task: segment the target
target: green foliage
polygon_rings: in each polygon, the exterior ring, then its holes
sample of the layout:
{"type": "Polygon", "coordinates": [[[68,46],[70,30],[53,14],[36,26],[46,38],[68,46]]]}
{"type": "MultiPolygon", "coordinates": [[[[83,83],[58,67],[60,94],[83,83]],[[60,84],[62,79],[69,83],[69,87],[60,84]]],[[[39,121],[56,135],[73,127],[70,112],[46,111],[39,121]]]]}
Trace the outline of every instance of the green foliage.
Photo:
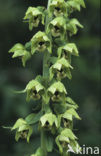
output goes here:
{"type": "Polygon", "coordinates": [[[37,114],[33,109],[33,113],[29,114],[25,119],[19,118],[11,129],[12,130],[16,129],[16,133],[15,138],[17,142],[21,138],[26,138],[28,143],[33,132],[34,134],[33,127],[37,124],[37,129],[41,134],[41,145],[32,156],[47,156],[47,152],[52,152],[54,149],[54,143],[58,151],[58,147],[61,155],[69,155],[68,150],[70,145],[74,149],[76,149],[77,142],[77,138],[72,131],[73,131],[73,122],[74,118],[81,119],[76,111],[78,106],[67,94],[66,88],[61,80],[67,77],[67,78],[71,79],[72,78],[70,69],[73,69],[71,62],[71,55],[78,56],[79,53],[75,43],[69,43],[68,38],[77,33],[78,27],[83,28],[83,27],[76,18],[71,18],[70,15],[73,11],[77,10],[80,11],[80,6],[85,7],[84,1],[82,0],[69,1],[59,0],[55,0],[51,1],[49,0],[47,10],[43,7],[29,7],[25,15],[24,20],[29,23],[29,29],[31,30],[35,27],[39,27],[40,20],[43,25],[45,22],[45,32],[39,31],[34,35],[30,41],[25,44],[25,46],[19,43],[14,46],[14,47],[10,49],[9,53],[14,53],[12,57],[22,57],[22,60],[24,67],[27,60],[33,56],[37,52],[42,52],[44,56],[43,61],[43,76],[37,76],[36,79],[31,80],[26,86],[26,88],[19,93],[27,93],[26,99],[28,102],[31,100],[36,102],[37,99],[38,103],[36,104],[42,106],[37,109],[36,105],[37,114]],[[72,11],[69,10],[72,8],[72,11]],[[50,61],[52,64],[51,66],[50,61]]]}

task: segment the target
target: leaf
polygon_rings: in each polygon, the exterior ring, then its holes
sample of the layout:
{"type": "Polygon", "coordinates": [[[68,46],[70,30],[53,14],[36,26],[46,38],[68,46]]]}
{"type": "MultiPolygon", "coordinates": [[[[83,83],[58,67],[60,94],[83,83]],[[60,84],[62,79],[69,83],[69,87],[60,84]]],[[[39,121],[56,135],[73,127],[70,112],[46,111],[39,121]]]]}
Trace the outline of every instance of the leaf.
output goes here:
{"type": "Polygon", "coordinates": [[[41,110],[39,113],[35,114],[33,113],[29,115],[25,118],[26,122],[30,125],[30,124],[34,124],[38,122],[43,114],[41,110]]]}
{"type": "Polygon", "coordinates": [[[53,148],[53,146],[54,140],[52,135],[51,137],[48,133],[45,137],[46,148],[48,152],[52,152],[53,148]]]}

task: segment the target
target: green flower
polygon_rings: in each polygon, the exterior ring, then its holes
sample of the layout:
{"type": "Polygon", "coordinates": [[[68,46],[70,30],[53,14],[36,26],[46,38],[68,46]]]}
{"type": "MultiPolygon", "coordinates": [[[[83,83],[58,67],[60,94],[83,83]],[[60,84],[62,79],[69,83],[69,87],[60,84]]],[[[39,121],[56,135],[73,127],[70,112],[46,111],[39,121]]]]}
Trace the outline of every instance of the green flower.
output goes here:
{"type": "Polygon", "coordinates": [[[72,76],[71,75],[70,68],[72,68],[72,67],[69,63],[65,58],[62,58],[58,60],[55,64],[51,66],[50,71],[50,78],[51,80],[54,76],[55,77],[59,80],[64,79],[62,78],[68,77],[70,80],[72,76]]]}
{"type": "Polygon", "coordinates": [[[67,4],[67,9],[68,7],[67,11],[68,9],[68,13],[71,13],[76,10],[80,11],[80,9],[81,5],[84,9],[85,7],[85,5],[84,0],[68,0],[66,4],[67,4]]]}
{"type": "Polygon", "coordinates": [[[44,91],[44,87],[36,80],[31,80],[27,85],[25,89],[21,92],[24,92],[22,93],[27,92],[27,96],[26,100],[29,101],[31,100],[29,99],[39,100],[41,97],[44,91]]]}
{"type": "Polygon", "coordinates": [[[38,8],[33,7],[29,7],[27,11],[26,12],[24,19],[25,20],[29,20],[26,22],[29,22],[29,29],[31,30],[34,28],[32,27],[37,27],[38,26],[40,21],[43,23],[41,24],[44,24],[44,20],[45,16],[44,11],[44,7],[36,7],[38,8]]]}
{"type": "Polygon", "coordinates": [[[58,48],[58,58],[59,58],[63,57],[69,61],[70,57],[70,55],[71,55],[79,56],[78,52],[79,53],[77,48],[75,44],[73,43],[69,43],[63,46],[58,48]]]}
{"type": "Polygon", "coordinates": [[[67,28],[66,28],[69,32],[70,36],[75,35],[77,33],[78,29],[77,27],[83,28],[83,24],[82,26],[79,21],[77,19],[73,18],[73,19],[68,20],[67,24],[67,28]]]}
{"type": "Polygon", "coordinates": [[[53,13],[55,16],[67,16],[67,8],[66,4],[64,0],[53,0],[50,5],[49,8],[49,14],[51,17],[53,13]]]}
{"type": "Polygon", "coordinates": [[[35,34],[31,40],[31,51],[33,55],[36,51],[42,52],[46,50],[48,50],[51,54],[51,41],[50,40],[44,32],[39,31],[39,32],[35,34]]]}
{"type": "Polygon", "coordinates": [[[52,20],[49,24],[47,30],[47,34],[48,32],[49,34],[50,30],[53,37],[61,37],[61,39],[63,39],[66,32],[66,20],[62,17],[56,17],[56,18],[52,20]]]}
{"type": "Polygon", "coordinates": [[[22,44],[18,43],[14,45],[9,51],[9,53],[13,53],[13,54],[12,58],[16,58],[17,57],[21,58],[23,66],[25,66],[27,59],[28,61],[31,57],[30,51],[29,53],[22,44]]]}
{"type": "Polygon", "coordinates": [[[21,119],[18,119],[14,125],[11,130],[15,130],[16,128],[16,132],[15,139],[17,141],[20,139],[18,138],[27,139],[27,142],[29,142],[30,137],[33,131],[32,127],[29,125],[27,123],[24,119],[20,118],[21,119]]]}
{"type": "Polygon", "coordinates": [[[59,81],[54,83],[48,88],[48,93],[50,96],[52,100],[53,101],[54,101],[58,102],[64,100],[65,96],[67,93],[67,92],[63,84],[59,81]]]}
{"type": "MultiPolygon", "coordinates": [[[[62,130],[60,134],[60,136],[59,134],[56,138],[56,143],[59,149],[60,153],[66,152],[68,149],[68,144],[71,144],[71,142],[77,142],[75,141],[77,138],[71,130],[71,129],[66,128],[62,130]]],[[[75,147],[76,149],[76,146],[75,147]]]]}
{"type": "Polygon", "coordinates": [[[42,127],[46,130],[52,130],[50,131],[54,133],[54,130],[59,127],[59,121],[56,116],[57,115],[55,115],[51,113],[47,113],[40,118],[41,126],[42,127]]]}

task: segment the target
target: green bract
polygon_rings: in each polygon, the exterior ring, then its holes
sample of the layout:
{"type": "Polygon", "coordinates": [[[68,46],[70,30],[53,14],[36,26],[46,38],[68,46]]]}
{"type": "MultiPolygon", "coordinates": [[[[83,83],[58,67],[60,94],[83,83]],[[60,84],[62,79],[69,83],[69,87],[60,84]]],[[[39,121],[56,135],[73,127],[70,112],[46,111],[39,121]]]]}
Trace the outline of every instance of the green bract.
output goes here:
{"type": "Polygon", "coordinates": [[[38,100],[42,97],[41,96],[44,91],[44,87],[36,80],[32,80],[27,84],[26,88],[21,92],[27,92],[27,96],[26,100],[29,101],[31,99],[38,100]]]}
{"type": "Polygon", "coordinates": [[[33,55],[36,51],[42,52],[46,50],[50,51],[48,52],[51,53],[51,42],[47,35],[43,32],[39,31],[39,32],[35,34],[31,40],[31,51],[33,55]]]}
{"type": "Polygon", "coordinates": [[[16,141],[17,141],[20,139],[18,138],[27,139],[27,142],[29,142],[30,137],[33,131],[32,127],[29,125],[27,123],[24,119],[20,118],[21,119],[18,119],[14,125],[11,130],[15,130],[16,128],[16,133],[15,137],[16,141]]]}
{"type": "Polygon", "coordinates": [[[58,101],[56,102],[63,100],[65,96],[67,93],[67,92],[63,84],[59,81],[54,83],[48,88],[48,93],[50,96],[53,102],[54,101],[58,101]]]}
{"type": "Polygon", "coordinates": [[[45,15],[43,11],[44,11],[44,7],[36,7],[38,8],[33,7],[29,7],[27,11],[26,12],[24,19],[25,20],[29,20],[26,22],[29,22],[29,29],[31,30],[34,28],[32,27],[37,27],[38,26],[40,21],[41,21],[43,25],[44,23],[44,21],[45,15]]]}
{"type": "Polygon", "coordinates": [[[74,19],[70,19],[67,24],[67,29],[70,33],[70,37],[71,36],[76,34],[78,30],[77,26],[81,28],[83,28],[83,27],[77,19],[73,18],[74,19]]]}
{"type": "Polygon", "coordinates": [[[48,27],[47,32],[48,33],[51,31],[52,36],[55,37],[61,37],[61,39],[63,39],[66,32],[66,22],[65,18],[61,17],[57,17],[51,21],[48,27]]]}
{"type": "Polygon", "coordinates": [[[69,60],[70,55],[73,55],[78,56],[79,54],[78,50],[75,44],[73,43],[69,43],[63,46],[58,48],[58,58],[64,57],[65,59],[69,60]]]}
{"type": "Polygon", "coordinates": [[[13,53],[13,54],[12,58],[16,58],[17,57],[21,58],[23,66],[25,66],[27,59],[28,61],[31,57],[30,51],[29,53],[22,44],[18,43],[14,45],[9,51],[9,53],[13,53]]]}
{"type": "Polygon", "coordinates": [[[51,17],[53,13],[55,16],[67,16],[67,9],[66,4],[64,0],[53,0],[49,7],[49,14],[51,17]]]}
{"type": "Polygon", "coordinates": [[[68,77],[70,80],[72,76],[71,75],[70,68],[72,68],[72,67],[69,63],[65,58],[62,58],[60,59],[53,65],[52,66],[50,69],[50,79],[54,78],[52,77],[57,77],[58,80],[61,80],[63,78],[68,77]]]}

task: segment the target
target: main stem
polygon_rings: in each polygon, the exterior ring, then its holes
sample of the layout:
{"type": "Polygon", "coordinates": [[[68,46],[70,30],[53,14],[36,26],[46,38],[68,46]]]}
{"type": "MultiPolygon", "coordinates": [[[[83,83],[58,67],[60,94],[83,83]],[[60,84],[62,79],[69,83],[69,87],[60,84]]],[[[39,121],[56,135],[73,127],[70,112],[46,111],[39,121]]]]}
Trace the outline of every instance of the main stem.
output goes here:
{"type": "MultiPolygon", "coordinates": [[[[49,73],[48,60],[50,56],[49,52],[47,50],[44,54],[43,61],[43,76],[45,79],[46,83],[45,84],[46,89],[48,86],[47,87],[48,83],[47,82],[49,78],[48,79],[49,73]]],[[[44,129],[41,129],[41,147],[44,152],[44,156],[47,156],[46,143],[45,139],[46,141],[45,137],[46,138],[44,129]]],[[[45,31],[46,33],[47,26],[50,20],[49,19],[47,14],[46,18],[45,27],[45,31]]],[[[51,0],[48,0],[48,3],[47,8],[48,10],[51,0]]],[[[42,102],[42,106],[43,104],[42,108],[45,108],[45,104],[43,100],[42,102]]]]}

